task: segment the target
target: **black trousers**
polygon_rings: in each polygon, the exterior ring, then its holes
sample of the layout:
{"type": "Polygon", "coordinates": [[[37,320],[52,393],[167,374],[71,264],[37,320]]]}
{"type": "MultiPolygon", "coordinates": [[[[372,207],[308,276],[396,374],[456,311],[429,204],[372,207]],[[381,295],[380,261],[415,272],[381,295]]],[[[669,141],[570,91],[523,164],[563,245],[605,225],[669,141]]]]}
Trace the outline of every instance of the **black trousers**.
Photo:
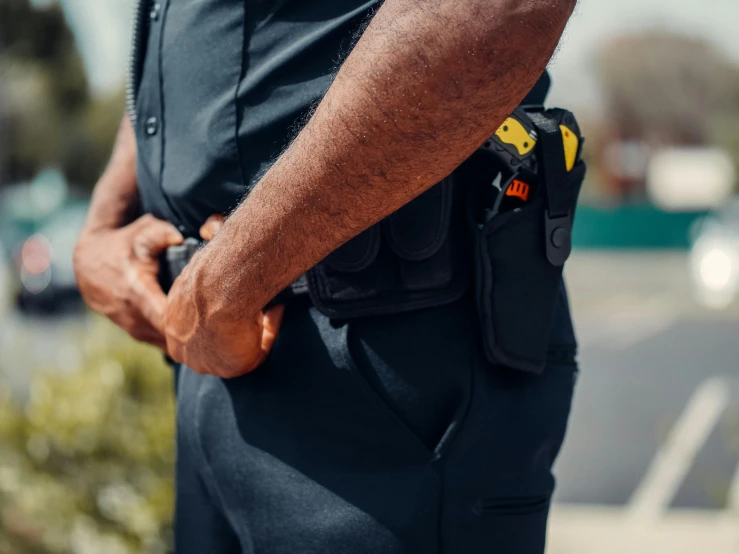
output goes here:
{"type": "Polygon", "coordinates": [[[488,364],[483,358],[470,299],[448,306],[401,315],[348,321],[329,320],[307,304],[289,306],[279,338],[267,363],[249,375],[231,380],[199,375],[184,367],[178,368],[178,437],[176,535],[176,553],[336,554],[403,553],[436,554],[541,554],[544,550],[546,523],[554,482],[550,469],[563,441],[577,369],[574,359],[574,338],[563,288],[552,346],[560,353],[540,377],[488,364]]]}

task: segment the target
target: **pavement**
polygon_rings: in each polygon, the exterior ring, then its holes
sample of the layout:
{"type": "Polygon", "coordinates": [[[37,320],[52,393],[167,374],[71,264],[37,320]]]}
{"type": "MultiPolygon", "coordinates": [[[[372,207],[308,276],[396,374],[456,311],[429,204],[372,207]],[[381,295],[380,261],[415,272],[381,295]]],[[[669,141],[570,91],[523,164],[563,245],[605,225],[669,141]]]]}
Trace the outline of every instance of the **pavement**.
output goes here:
{"type": "MultiPolygon", "coordinates": [[[[558,485],[550,525],[548,554],[739,554],[739,306],[717,312],[700,307],[692,298],[686,254],[663,252],[575,252],[568,263],[566,273],[580,345],[580,371],[568,436],[555,469],[558,485]]],[[[79,338],[90,328],[89,315],[73,314],[57,318],[26,317],[13,311],[7,298],[0,296],[0,378],[22,393],[31,373],[38,367],[73,369],[81,355],[79,338]]],[[[0,267],[0,292],[3,279],[0,267]]]]}
{"type": "Polygon", "coordinates": [[[18,397],[24,397],[28,392],[28,388],[33,372],[38,370],[71,371],[78,367],[83,358],[83,346],[81,338],[89,331],[91,324],[91,316],[83,310],[51,315],[26,315],[14,309],[14,285],[7,262],[0,255],[0,386],[8,386],[18,397]]]}
{"type": "Polygon", "coordinates": [[[580,372],[567,440],[555,469],[558,485],[550,527],[549,554],[684,553],[726,554],[739,552],[739,309],[735,306],[718,313],[701,307],[693,300],[684,253],[579,252],[573,255],[566,272],[580,344],[580,372]]]}

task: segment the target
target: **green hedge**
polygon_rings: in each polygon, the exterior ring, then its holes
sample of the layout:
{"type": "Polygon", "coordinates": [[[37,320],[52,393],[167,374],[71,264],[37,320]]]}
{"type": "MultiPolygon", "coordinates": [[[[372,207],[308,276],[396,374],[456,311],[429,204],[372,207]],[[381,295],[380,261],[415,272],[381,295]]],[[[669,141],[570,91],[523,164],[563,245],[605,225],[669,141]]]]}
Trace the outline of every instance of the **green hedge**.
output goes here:
{"type": "Polygon", "coordinates": [[[690,230],[694,221],[705,214],[704,212],[670,213],[662,211],[650,205],[623,206],[612,210],[579,205],[573,231],[573,246],[580,249],[611,248],[672,249],[686,249],[690,242],[690,230]]]}
{"type": "Polygon", "coordinates": [[[91,332],[79,340],[85,361],[76,372],[40,371],[34,375],[27,401],[19,403],[6,392],[0,397],[0,554],[60,553],[90,554],[165,553],[172,550],[170,525],[173,507],[174,435],[174,403],[171,372],[155,349],[136,344],[106,322],[96,321],[91,332]]]}

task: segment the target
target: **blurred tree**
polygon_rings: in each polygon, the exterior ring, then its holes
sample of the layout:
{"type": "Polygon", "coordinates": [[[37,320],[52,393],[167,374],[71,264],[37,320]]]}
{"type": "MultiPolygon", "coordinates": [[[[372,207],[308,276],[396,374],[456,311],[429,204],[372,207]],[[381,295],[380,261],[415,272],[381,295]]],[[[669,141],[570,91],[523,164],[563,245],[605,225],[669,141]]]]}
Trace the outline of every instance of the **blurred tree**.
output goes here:
{"type": "Polygon", "coordinates": [[[84,184],[86,188],[92,188],[108,161],[125,106],[125,91],[122,87],[117,93],[109,96],[93,97],[87,105],[82,118],[78,120],[75,128],[78,134],[75,140],[69,144],[63,164],[66,174],[72,183],[84,184]]]}
{"type": "Polygon", "coordinates": [[[16,404],[8,394],[0,395],[0,554],[54,554],[58,553],[91,554],[164,554],[172,549],[170,526],[173,505],[174,403],[170,368],[165,366],[159,351],[132,342],[106,321],[101,321],[84,340],[84,364],[77,372],[39,372],[33,378],[30,395],[24,406],[16,404]]]}
{"type": "Polygon", "coordinates": [[[606,43],[599,53],[597,66],[608,109],[608,117],[619,136],[625,139],[636,139],[673,144],[704,145],[713,142],[716,137],[716,126],[727,118],[734,118],[739,112],[739,67],[705,41],[683,35],[653,31],[642,34],[621,37],[606,43]]]}
{"type": "Polygon", "coordinates": [[[91,95],[84,68],[75,40],[58,2],[42,6],[33,4],[28,0],[1,0],[0,5],[0,117],[0,185],[29,179],[45,166],[58,166],[73,183],[89,188],[94,184],[107,158],[123,108],[123,93],[117,94],[110,98],[96,98],[91,95]]]}
{"type": "Polygon", "coordinates": [[[590,145],[599,149],[591,168],[602,171],[601,179],[621,195],[642,201],[644,197],[644,180],[651,150],[665,146],[715,146],[723,148],[733,156],[739,170],[739,66],[706,41],[685,35],[656,31],[624,36],[608,41],[598,52],[596,66],[605,102],[605,124],[601,124],[590,145]]]}

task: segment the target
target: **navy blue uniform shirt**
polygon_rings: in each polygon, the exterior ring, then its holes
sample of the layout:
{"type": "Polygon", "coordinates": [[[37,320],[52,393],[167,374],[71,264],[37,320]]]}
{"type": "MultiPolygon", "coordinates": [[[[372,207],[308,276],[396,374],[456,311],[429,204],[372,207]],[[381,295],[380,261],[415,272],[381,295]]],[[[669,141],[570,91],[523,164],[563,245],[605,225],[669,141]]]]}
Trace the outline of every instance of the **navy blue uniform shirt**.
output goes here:
{"type": "MultiPolygon", "coordinates": [[[[209,215],[231,211],[290,140],[307,113],[326,91],[338,66],[352,46],[356,34],[377,4],[378,0],[139,0],[132,65],[131,106],[138,149],[137,177],[144,210],[177,225],[188,235],[193,235],[209,215]]],[[[546,73],[528,96],[527,103],[543,103],[550,83],[546,73]]]]}

